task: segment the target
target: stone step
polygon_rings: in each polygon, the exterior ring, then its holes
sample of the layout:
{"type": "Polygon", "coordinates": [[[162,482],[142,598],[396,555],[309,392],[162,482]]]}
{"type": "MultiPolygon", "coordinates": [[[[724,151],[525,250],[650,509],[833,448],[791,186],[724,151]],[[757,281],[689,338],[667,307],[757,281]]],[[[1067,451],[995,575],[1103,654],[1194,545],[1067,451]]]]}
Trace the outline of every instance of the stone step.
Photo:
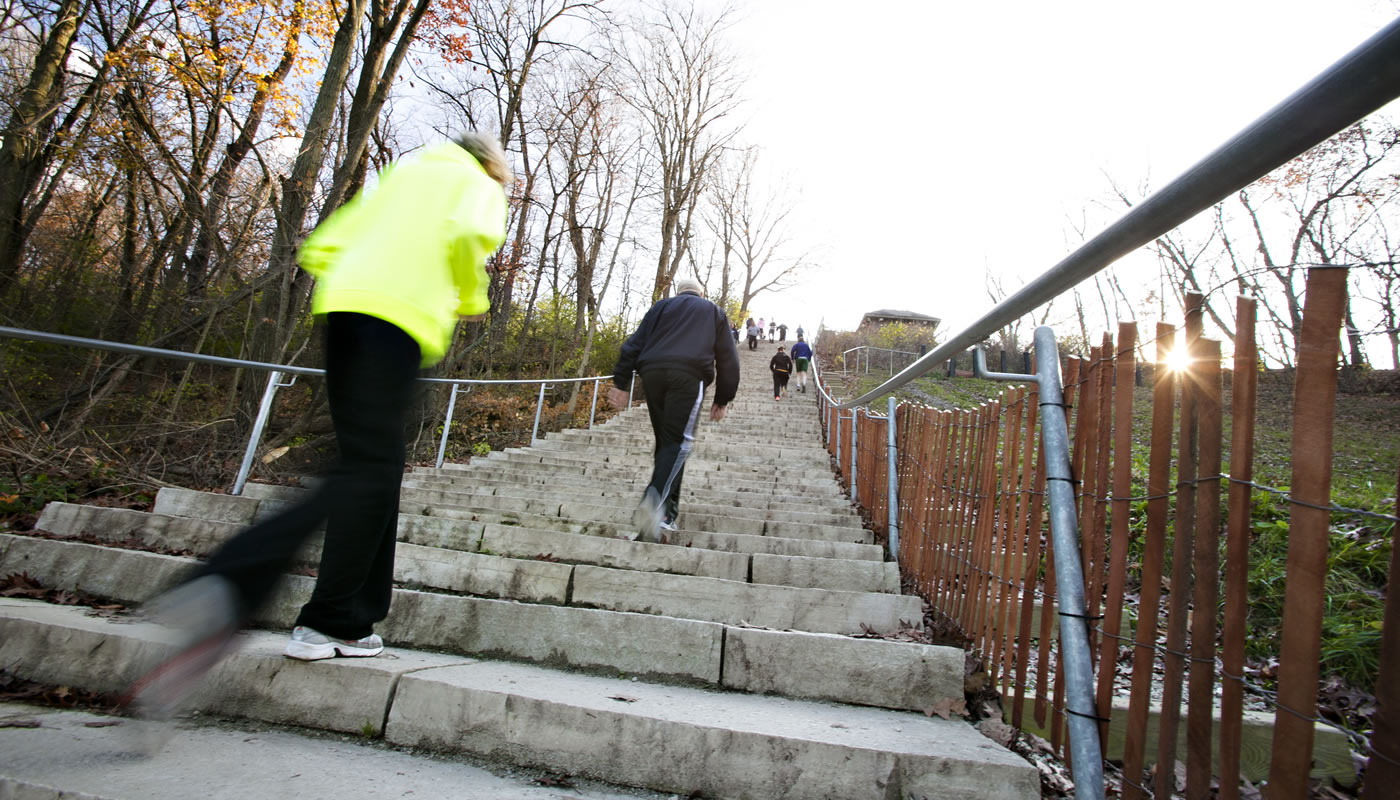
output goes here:
{"type": "MultiPolygon", "coordinates": [[[[652,462],[650,455],[615,454],[587,456],[581,454],[576,457],[568,451],[551,451],[532,448],[510,448],[490,453],[488,460],[528,464],[537,464],[592,471],[607,469],[614,472],[646,476],[651,472],[652,462]]],[[[719,472],[723,477],[744,479],[767,478],[782,482],[831,481],[830,469],[825,468],[790,468],[786,466],[774,466],[757,459],[745,462],[709,461],[699,457],[691,457],[686,460],[686,477],[719,472]]]]}
{"type": "MultiPolygon", "coordinates": [[[[407,479],[465,488],[482,486],[518,488],[536,492],[540,486],[557,486],[571,490],[581,490],[603,496],[615,496],[636,499],[642,492],[646,478],[642,476],[622,484],[579,475],[569,476],[535,474],[526,469],[482,463],[471,469],[434,471],[415,469],[407,473],[407,479]]],[[[860,520],[848,498],[833,491],[829,494],[812,493],[799,483],[790,487],[773,484],[764,484],[765,491],[720,491],[703,487],[695,488],[687,483],[682,490],[682,501],[768,510],[834,514],[841,518],[860,520]]]]}
{"type": "MultiPolygon", "coordinates": [[[[817,497],[832,500],[840,496],[841,491],[835,480],[829,476],[821,479],[803,480],[780,480],[771,475],[758,475],[751,473],[700,471],[694,473],[687,467],[684,481],[685,489],[737,494],[744,493],[771,495],[779,491],[802,497],[817,497]]],[[[640,487],[649,477],[650,470],[621,469],[603,464],[584,467],[514,461],[487,458],[479,468],[498,474],[543,477],[564,477],[583,478],[597,483],[640,487]]]]}
{"type": "MultiPolygon", "coordinates": [[[[667,533],[668,543],[673,546],[716,550],[724,552],[761,553],[837,559],[882,560],[885,552],[878,545],[810,539],[791,539],[778,537],[682,530],[667,533]]],[[[591,535],[626,538],[637,535],[632,526],[600,522],[584,522],[563,518],[437,505],[423,509],[423,515],[451,519],[491,522],[539,529],[564,531],[591,535]]]]}
{"type": "MultiPolygon", "coordinates": [[[[505,800],[674,800],[676,795],[594,782],[575,775],[563,780],[544,771],[517,768],[507,771],[487,758],[461,754],[449,759],[410,749],[384,747],[380,736],[365,737],[363,730],[336,734],[302,727],[273,727],[257,720],[208,718],[171,723],[169,740],[155,752],[138,744],[142,734],[161,735],[149,724],[96,712],[0,702],[0,718],[34,723],[34,727],[0,728],[0,798],[31,800],[182,800],[231,796],[299,800],[365,796],[366,776],[372,776],[373,797],[460,797],[505,800]],[[569,786],[566,796],[546,786],[569,786]]],[[[262,644],[250,641],[247,653],[262,644]]]]}
{"type": "MultiPolygon", "coordinates": [[[[473,655],[491,655],[558,666],[625,673],[667,680],[910,710],[926,708],[935,700],[962,695],[962,653],[955,649],[880,639],[846,637],[805,631],[779,631],[664,616],[453,595],[396,588],[389,617],[379,628],[386,641],[395,645],[473,655]]],[[[26,572],[45,587],[81,591],[130,606],[143,602],[194,568],[193,559],[86,544],[0,534],[0,561],[6,572],[26,572]]],[[[288,576],[272,599],[254,618],[255,625],[289,630],[314,583],[305,576],[288,576]]]]}
{"type": "MultiPolygon", "coordinates": [[[[654,544],[561,531],[403,514],[399,516],[398,537],[401,544],[536,560],[543,558],[551,561],[804,588],[825,588],[857,592],[898,593],[897,565],[880,561],[763,554],[756,563],[751,554],[713,551],[702,548],[654,544]]],[[[120,544],[134,537],[159,550],[205,556],[253,519],[237,519],[226,507],[238,507],[251,514],[253,501],[242,498],[167,488],[158,493],[155,513],[70,504],[52,503],[42,513],[38,529],[66,537],[92,537],[104,542],[120,544]]],[[[490,572],[502,569],[485,563],[478,568],[490,572]]],[[[307,564],[315,565],[319,558],[307,556],[307,564]]],[[[493,592],[473,592],[507,596],[493,592]]]]}
{"type": "MultiPolygon", "coordinates": [[[[869,544],[695,531],[681,531],[669,534],[670,544],[684,548],[701,548],[729,553],[759,553],[819,558],[881,561],[885,555],[881,547],[869,544]]],[[[637,534],[629,521],[625,524],[577,521],[568,518],[516,512],[475,509],[443,503],[414,507],[412,516],[427,516],[455,520],[489,522],[540,530],[629,539],[637,534]]],[[[248,483],[243,496],[232,500],[256,502],[254,520],[258,521],[300,498],[306,490],[294,487],[248,483]]],[[[57,504],[55,513],[78,513],[64,504],[57,504]]],[[[63,524],[41,518],[41,526],[63,524]]],[[[195,511],[183,516],[200,516],[195,511]]],[[[212,495],[221,498],[231,496],[212,495]]]]}
{"type": "MultiPolygon", "coordinates": [[[[747,573],[734,580],[703,576],[646,572],[591,565],[575,565],[528,558],[513,558],[464,550],[400,543],[395,559],[394,578],[397,583],[486,597],[657,614],[694,619],[778,628],[850,634],[860,633],[865,626],[881,631],[896,631],[904,620],[915,626],[923,620],[918,597],[887,593],[806,588],[768,583],[749,584],[747,573]]],[[[118,544],[128,537],[124,530],[131,515],[143,512],[76,506],[73,517],[83,517],[83,522],[46,529],[58,534],[94,533],[102,541],[118,544]],[[116,517],[127,517],[114,525],[103,523],[116,517]]],[[[183,525],[170,520],[149,520],[164,532],[162,549],[201,557],[209,554],[220,540],[207,534],[194,519],[183,525]]],[[[776,577],[788,574],[783,564],[770,560],[764,563],[765,574],[776,577]]],[[[319,546],[304,552],[301,563],[311,566],[319,562],[319,546]]],[[[809,570],[803,573],[809,582],[822,573],[809,570]]],[[[220,531],[227,532],[228,523],[221,523],[220,531]]]]}
{"type": "MultiPolygon", "coordinates": [[[[526,498],[540,498],[546,491],[550,498],[558,498],[562,503],[615,504],[621,507],[629,507],[635,504],[638,494],[636,489],[623,490],[608,488],[551,485],[547,488],[522,487],[511,484],[500,486],[483,486],[467,481],[449,483],[442,480],[422,480],[411,474],[402,482],[404,488],[450,491],[459,498],[457,505],[470,505],[470,498],[497,497],[526,498]]],[[[842,513],[778,510],[735,504],[699,502],[682,498],[682,520],[690,513],[720,517],[746,519],[762,522],[785,522],[847,528],[861,530],[860,519],[851,513],[842,513]]]]}
{"type": "MultiPolygon", "coordinates": [[[[822,457],[822,451],[806,448],[799,451],[774,446],[714,444],[701,439],[695,445],[689,457],[701,462],[773,466],[779,466],[790,469],[827,470],[828,459],[822,457]]],[[[539,440],[528,449],[533,452],[557,454],[562,457],[597,459],[601,453],[611,462],[620,461],[650,464],[650,454],[654,444],[650,437],[641,436],[609,440],[574,438],[561,439],[557,436],[539,440]]]]}
{"type": "MultiPolygon", "coordinates": [[[[961,722],[909,713],[563,672],[538,666],[391,649],[387,658],[295,662],[281,657],[281,636],[251,633],[236,654],[220,665],[194,701],[203,712],[378,736],[390,743],[452,753],[467,753],[563,773],[691,796],[746,798],[991,798],[1034,799],[1039,793],[1037,770],[961,722]]],[[[86,615],[81,609],[0,599],[0,658],[16,676],[109,692],[125,686],[162,646],[161,632],[147,623],[121,623],[86,615]]]]}

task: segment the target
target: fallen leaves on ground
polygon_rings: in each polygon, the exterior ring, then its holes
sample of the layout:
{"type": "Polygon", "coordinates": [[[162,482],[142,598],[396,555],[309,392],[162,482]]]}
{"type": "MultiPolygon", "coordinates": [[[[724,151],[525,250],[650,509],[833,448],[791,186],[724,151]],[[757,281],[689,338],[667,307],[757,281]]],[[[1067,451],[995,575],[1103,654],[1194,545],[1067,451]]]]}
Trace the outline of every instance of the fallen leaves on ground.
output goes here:
{"type": "Polygon", "coordinates": [[[24,719],[0,719],[0,728],[37,728],[41,727],[39,720],[35,719],[26,718],[24,719]]]}
{"type": "Polygon", "coordinates": [[[965,699],[960,698],[943,698],[923,710],[927,717],[936,715],[946,720],[952,719],[954,715],[961,717],[967,714],[965,699]]]}

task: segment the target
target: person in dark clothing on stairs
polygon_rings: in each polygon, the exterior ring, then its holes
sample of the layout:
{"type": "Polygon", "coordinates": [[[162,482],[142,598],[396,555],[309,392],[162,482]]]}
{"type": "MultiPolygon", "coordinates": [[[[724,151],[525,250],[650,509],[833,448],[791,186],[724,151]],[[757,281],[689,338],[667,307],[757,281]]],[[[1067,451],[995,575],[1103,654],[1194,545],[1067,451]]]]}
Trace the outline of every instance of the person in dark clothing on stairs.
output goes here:
{"type": "Polygon", "coordinates": [[[798,391],[805,393],[805,383],[812,352],[810,347],[799,332],[797,341],[793,346],[790,354],[794,361],[795,374],[797,379],[798,391]]]}
{"type": "Polygon", "coordinates": [[[625,408],[634,372],[640,374],[655,439],[653,472],[633,519],[642,541],[662,542],[663,531],[675,531],[684,465],[693,443],[705,389],[712,381],[716,386],[709,419],[720,422],[737,391],[740,374],[738,354],[724,311],[704,297],[699,282],[685,277],[676,282],[676,295],[659,301],[648,310],[637,330],[624,342],[614,372],[614,387],[607,396],[614,408],[625,408]]]}
{"type": "Polygon", "coordinates": [[[775,355],[770,361],[770,371],[773,377],[775,401],[779,401],[785,394],[788,381],[792,368],[792,362],[788,355],[784,352],[784,348],[780,344],[775,355]]]}

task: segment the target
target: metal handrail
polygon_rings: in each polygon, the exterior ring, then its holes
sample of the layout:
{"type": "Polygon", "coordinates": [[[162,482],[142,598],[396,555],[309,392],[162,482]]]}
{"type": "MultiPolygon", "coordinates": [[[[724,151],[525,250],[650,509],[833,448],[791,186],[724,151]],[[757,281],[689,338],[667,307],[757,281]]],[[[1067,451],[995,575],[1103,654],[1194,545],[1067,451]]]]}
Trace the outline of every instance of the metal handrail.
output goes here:
{"type": "Polygon", "coordinates": [[[1081,247],[956,335],[874,389],[839,406],[843,409],[863,405],[899,388],[1057,296],[1112,264],[1118,259],[1189,220],[1203,210],[1400,96],[1400,22],[1398,18],[1344,57],[1081,247]]]}
{"type": "MultiPolygon", "coordinates": [[[[258,445],[271,410],[273,399],[278,388],[285,388],[295,384],[295,376],[290,382],[281,383],[285,374],[316,376],[325,375],[325,369],[279,364],[185,352],[40,331],[0,326],[0,337],[57,344],[213,365],[268,371],[269,376],[231,494],[240,495],[249,476],[258,445]]],[[[418,378],[419,382],[452,385],[452,393],[448,404],[435,466],[440,468],[444,462],[446,444],[458,392],[476,385],[540,385],[531,439],[532,444],[537,440],[545,390],[554,384],[594,382],[593,404],[590,410],[589,428],[593,427],[600,381],[611,379],[611,375],[587,377],[535,379],[488,379],[418,378]]]]}
{"type": "MultiPolygon", "coordinates": [[[[867,375],[870,369],[869,354],[871,350],[886,352],[892,354],[900,354],[913,356],[917,356],[920,354],[910,351],[903,351],[890,348],[886,348],[869,345],[858,345],[842,352],[841,356],[843,367],[843,374],[845,374],[846,356],[853,352],[865,350],[865,366],[867,375]]],[[[894,360],[891,358],[889,364],[890,374],[893,374],[892,366],[894,360]]],[[[859,356],[857,356],[857,370],[859,367],[859,356]]]]}

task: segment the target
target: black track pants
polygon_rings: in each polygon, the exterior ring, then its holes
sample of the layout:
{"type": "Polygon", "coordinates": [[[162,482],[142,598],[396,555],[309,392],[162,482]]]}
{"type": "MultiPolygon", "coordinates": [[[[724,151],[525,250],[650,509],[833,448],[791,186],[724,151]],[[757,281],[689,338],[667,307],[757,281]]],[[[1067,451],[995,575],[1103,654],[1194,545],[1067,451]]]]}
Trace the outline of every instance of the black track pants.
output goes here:
{"type": "Polygon", "coordinates": [[[391,597],[399,493],[405,459],[404,424],[413,396],[420,358],[417,342],[396,326],[373,317],[351,313],[331,313],[326,320],[326,360],[328,400],[340,453],[339,461],[311,495],[288,510],[238,534],[214,553],[199,574],[216,574],[231,580],[239,594],[244,619],[254,616],[266,602],[299,549],[323,520],[327,526],[315,589],[296,622],[337,638],[356,639],[372,634],[373,625],[387,616],[391,597]]]}
{"type": "Polygon", "coordinates": [[[685,461],[692,447],[703,397],[704,383],[688,371],[671,369],[649,370],[641,375],[648,410],[655,437],[653,474],[647,488],[655,490],[663,502],[667,517],[673,519],[678,513],[678,505],[685,461]]]}

